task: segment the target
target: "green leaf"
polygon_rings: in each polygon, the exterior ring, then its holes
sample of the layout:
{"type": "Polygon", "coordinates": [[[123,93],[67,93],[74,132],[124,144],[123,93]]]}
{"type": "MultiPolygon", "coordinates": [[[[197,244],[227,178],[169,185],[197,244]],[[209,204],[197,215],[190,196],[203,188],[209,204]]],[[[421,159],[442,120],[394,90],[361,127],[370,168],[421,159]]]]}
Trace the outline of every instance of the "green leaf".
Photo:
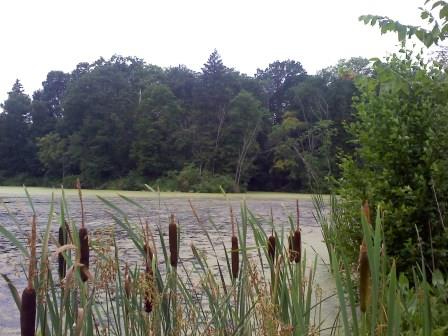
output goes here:
{"type": "Polygon", "coordinates": [[[29,257],[29,253],[28,251],[22,243],[18,240],[14,234],[13,234],[3,226],[0,223],[0,234],[1,234],[5,237],[15,246],[21,251],[24,256],[29,257]]]}
{"type": "Polygon", "coordinates": [[[401,42],[405,40],[406,39],[407,29],[405,26],[403,26],[398,29],[398,38],[400,42],[401,40],[401,42]]]}
{"type": "Polygon", "coordinates": [[[6,274],[1,274],[1,275],[7,284],[8,287],[11,293],[19,311],[21,311],[21,299],[18,292],[16,288],[6,274]]]}
{"type": "Polygon", "coordinates": [[[447,19],[448,17],[448,5],[446,5],[440,10],[439,15],[440,19],[447,19]]]}

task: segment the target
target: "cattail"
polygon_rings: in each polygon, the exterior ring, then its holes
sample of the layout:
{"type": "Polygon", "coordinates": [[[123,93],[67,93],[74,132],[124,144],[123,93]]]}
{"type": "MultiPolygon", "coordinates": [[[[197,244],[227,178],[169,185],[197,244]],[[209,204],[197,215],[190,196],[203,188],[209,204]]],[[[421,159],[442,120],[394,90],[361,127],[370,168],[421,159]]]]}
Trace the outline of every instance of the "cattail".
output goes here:
{"type": "Polygon", "coordinates": [[[296,200],[296,216],[297,226],[295,231],[294,232],[292,240],[292,246],[294,253],[294,262],[299,263],[301,259],[301,238],[300,219],[299,202],[300,201],[296,200]]]}
{"type": "Polygon", "coordinates": [[[22,294],[22,299],[20,320],[21,324],[21,336],[35,336],[35,327],[36,305],[36,293],[34,288],[25,288],[22,294]]]}
{"type": "Polygon", "coordinates": [[[86,228],[83,227],[79,229],[80,254],[80,262],[82,265],[80,269],[81,273],[81,278],[83,282],[87,281],[88,279],[89,257],[89,247],[88,232],[86,228]]]}
{"type": "MultiPolygon", "coordinates": [[[[62,252],[58,254],[58,270],[59,276],[61,280],[65,277],[66,273],[66,262],[62,252]]],[[[66,230],[62,224],[59,229],[58,236],[58,241],[60,246],[63,246],[67,244],[67,235],[66,230]]]]}
{"type": "Polygon", "coordinates": [[[289,235],[288,240],[289,254],[289,258],[290,262],[294,262],[299,263],[301,259],[301,233],[300,229],[297,229],[289,235]]]}
{"type": "Polygon", "coordinates": [[[76,185],[77,190],[78,188],[78,193],[80,202],[81,210],[81,227],[79,230],[80,257],[80,262],[82,265],[80,269],[80,273],[82,281],[85,282],[89,279],[89,247],[88,232],[85,226],[85,217],[83,203],[82,193],[80,180],[77,178],[76,185]]]}
{"type": "Polygon", "coordinates": [[[144,288],[145,286],[144,293],[144,308],[145,312],[150,313],[152,312],[153,306],[153,292],[152,288],[153,280],[153,275],[152,268],[148,265],[146,266],[145,275],[145,281],[144,288]]]}
{"type": "Polygon", "coordinates": [[[276,244],[276,240],[274,234],[272,233],[270,237],[269,235],[268,242],[268,254],[270,259],[272,263],[275,263],[275,256],[276,244]]]}
{"type": "Polygon", "coordinates": [[[369,289],[370,291],[369,282],[370,272],[368,256],[367,251],[367,247],[364,243],[360,245],[359,264],[359,286],[360,304],[360,308],[363,313],[365,313],[367,309],[367,306],[369,298],[369,289]]]}
{"type": "Polygon", "coordinates": [[[170,259],[170,263],[172,267],[177,268],[178,262],[178,243],[177,226],[175,222],[175,218],[173,214],[172,214],[170,218],[169,231],[169,239],[170,259]]]}
{"type": "Polygon", "coordinates": [[[34,287],[33,289],[34,272],[36,260],[36,219],[35,214],[33,217],[30,244],[30,262],[29,267],[28,286],[24,290],[22,294],[22,299],[20,315],[21,333],[22,336],[34,336],[35,334],[36,301],[36,293],[34,287]]]}
{"type": "Polygon", "coordinates": [[[232,227],[231,249],[231,269],[233,278],[236,279],[238,278],[239,266],[239,254],[238,237],[236,236],[235,229],[235,225],[232,208],[230,208],[231,221],[232,227]]]}
{"type": "Polygon", "coordinates": [[[239,251],[238,253],[239,248],[238,243],[238,239],[236,236],[232,236],[231,242],[232,244],[231,255],[232,271],[232,275],[234,279],[237,279],[238,278],[239,266],[239,251]]]}
{"type": "Polygon", "coordinates": [[[289,257],[289,261],[292,262],[295,260],[295,252],[293,248],[293,236],[291,233],[288,237],[288,245],[289,257]]]}
{"type": "Polygon", "coordinates": [[[301,233],[300,229],[296,229],[293,236],[293,243],[294,257],[294,261],[297,263],[299,263],[301,259],[301,233]]]}

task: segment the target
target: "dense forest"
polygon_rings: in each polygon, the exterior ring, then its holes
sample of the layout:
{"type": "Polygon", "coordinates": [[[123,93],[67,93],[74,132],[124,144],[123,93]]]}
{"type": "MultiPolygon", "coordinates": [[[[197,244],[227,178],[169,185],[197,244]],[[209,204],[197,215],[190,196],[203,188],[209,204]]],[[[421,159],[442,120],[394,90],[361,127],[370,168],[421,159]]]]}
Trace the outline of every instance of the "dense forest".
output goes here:
{"type": "Polygon", "coordinates": [[[356,91],[355,81],[358,76],[369,76],[372,72],[368,60],[361,58],[342,60],[336,65],[322,70],[313,75],[308,74],[299,61],[290,60],[273,62],[266,69],[259,69],[252,78],[224,65],[216,49],[209,57],[199,73],[184,66],[165,68],[149,64],[139,58],[115,56],[108,60],[101,58],[91,64],[81,63],[70,73],[50,71],[40,89],[30,97],[25,93],[19,79],[15,82],[5,102],[1,105],[0,126],[0,185],[61,185],[72,186],[75,179],[80,176],[86,187],[138,189],[145,183],[167,190],[194,191],[219,191],[220,186],[228,191],[260,190],[297,191],[308,191],[315,188],[327,189],[329,177],[338,175],[337,157],[340,151],[350,151],[350,143],[344,124],[353,116],[352,101],[356,91]]]}

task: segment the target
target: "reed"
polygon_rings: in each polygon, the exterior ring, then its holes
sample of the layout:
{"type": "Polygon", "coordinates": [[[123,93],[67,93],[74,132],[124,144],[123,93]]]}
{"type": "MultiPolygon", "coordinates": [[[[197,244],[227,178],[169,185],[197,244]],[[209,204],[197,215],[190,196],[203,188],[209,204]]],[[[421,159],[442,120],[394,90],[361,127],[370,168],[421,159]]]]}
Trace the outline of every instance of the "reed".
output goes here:
{"type": "MultiPolygon", "coordinates": [[[[376,219],[369,223],[363,209],[361,213],[362,233],[365,245],[361,248],[359,278],[368,278],[368,286],[358,285],[352,267],[344,256],[328,242],[331,268],[336,290],[338,315],[332,326],[324,326],[320,311],[332,297],[323,297],[315,281],[318,257],[309,263],[296,233],[301,229],[299,212],[289,216],[290,231],[281,226],[275,231],[273,220],[268,232],[265,228],[266,221],[250,211],[244,203],[236,217],[231,208],[232,238],[230,251],[224,234],[211,218],[207,224],[192,210],[209,245],[206,249],[203,243],[192,246],[193,257],[171,268],[171,249],[166,240],[166,224],[160,219],[150,227],[158,238],[150,237],[148,220],[142,230],[130,218],[136,217],[107,200],[102,199],[114,221],[140,252],[143,263],[127,264],[111,230],[110,237],[103,242],[95,230],[91,235],[91,248],[96,257],[90,264],[91,280],[87,286],[80,277],[74,276],[81,259],[79,254],[64,253],[71,249],[80,249],[82,237],[74,234],[75,241],[61,249],[68,264],[62,291],[53,277],[59,278],[58,269],[51,270],[52,263],[48,263],[47,252],[53,241],[58,245],[57,239],[51,239],[51,228],[55,215],[51,209],[47,226],[42,236],[39,276],[34,275],[34,269],[28,269],[28,283],[21,300],[10,280],[3,275],[21,313],[21,328],[30,335],[36,334],[49,336],[70,335],[93,335],[129,336],[146,335],[163,336],[236,335],[290,336],[327,334],[351,336],[398,335],[443,335],[446,329],[436,330],[431,304],[443,296],[427,283],[424,272],[415,274],[416,289],[407,287],[404,275],[396,273],[394,262],[381,252],[384,244],[381,217],[378,210],[376,219]],[[31,319],[35,315],[35,323],[22,323],[27,312],[31,319]],[[291,263],[287,261],[291,253],[294,257],[291,263]],[[363,295],[363,288],[368,288],[368,295],[363,295]]],[[[36,263],[35,247],[30,243],[31,254],[0,222],[0,231],[30,262],[30,266],[36,263]]],[[[331,225],[335,219],[326,209],[317,217],[322,225],[331,225]]],[[[68,213],[66,201],[63,197],[59,222],[63,224],[68,213]]],[[[144,206],[135,201],[122,197],[128,205],[150,213],[144,206]]],[[[69,218],[72,232],[78,232],[76,221],[69,218]]],[[[323,238],[334,239],[329,229],[323,238]]],[[[176,237],[179,245],[179,231],[177,227],[176,237]]],[[[440,284],[441,276],[433,275],[440,284]]]]}
{"type": "Polygon", "coordinates": [[[171,214],[170,218],[169,229],[169,241],[170,259],[170,263],[172,267],[177,268],[178,264],[178,257],[179,259],[178,253],[179,249],[178,248],[178,232],[174,214],[171,214]]]}
{"type": "Polygon", "coordinates": [[[144,280],[144,309],[146,313],[151,313],[153,310],[153,275],[152,268],[148,264],[145,269],[144,280]]]}
{"type": "Polygon", "coordinates": [[[370,285],[369,287],[370,277],[370,273],[369,262],[367,252],[367,246],[364,244],[360,244],[359,265],[359,286],[360,308],[361,312],[365,313],[367,311],[367,307],[369,300],[369,293],[370,285]]]}
{"type": "Polygon", "coordinates": [[[235,223],[232,206],[231,208],[230,206],[230,216],[232,228],[231,247],[231,272],[233,279],[237,279],[238,278],[239,270],[239,245],[238,238],[236,234],[235,223]]]}
{"type": "Polygon", "coordinates": [[[89,273],[90,275],[89,269],[90,255],[89,240],[88,231],[85,225],[85,217],[83,200],[80,180],[77,179],[76,185],[80,202],[81,210],[81,226],[79,230],[78,235],[80,247],[80,275],[83,282],[86,282],[89,278],[89,273]]]}
{"type": "Polygon", "coordinates": [[[268,252],[269,258],[274,265],[275,262],[276,245],[276,241],[273,230],[272,232],[268,239],[268,252]]]}
{"type": "MultiPolygon", "coordinates": [[[[58,272],[60,280],[62,280],[66,275],[66,262],[64,256],[62,252],[61,252],[59,253],[58,254],[58,272]]],[[[58,242],[60,246],[63,246],[67,244],[67,240],[66,223],[65,223],[59,227],[58,234],[58,242]]]]}

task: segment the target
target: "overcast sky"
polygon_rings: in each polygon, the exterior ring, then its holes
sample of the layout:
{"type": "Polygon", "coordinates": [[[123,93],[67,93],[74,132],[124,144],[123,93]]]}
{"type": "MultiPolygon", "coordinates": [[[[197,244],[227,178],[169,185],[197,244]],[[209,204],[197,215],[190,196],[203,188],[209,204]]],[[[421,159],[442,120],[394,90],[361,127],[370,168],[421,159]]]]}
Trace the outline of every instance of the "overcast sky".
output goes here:
{"type": "Polygon", "coordinates": [[[139,57],[150,63],[162,66],[184,64],[194,70],[199,70],[215,47],[222,56],[224,64],[252,76],[258,68],[264,68],[276,60],[293,59],[301,62],[309,73],[336,63],[338,59],[356,56],[381,57],[396,49],[396,35],[380,35],[378,28],[365,26],[357,20],[361,14],[380,14],[396,18],[405,23],[420,23],[418,7],[423,5],[424,0],[277,0],[273,1],[255,0],[167,0],[159,1],[71,0],[42,0],[36,1],[0,0],[0,42],[0,101],[4,100],[15,79],[19,78],[28,94],[39,89],[49,70],[71,71],[81,61],[91,62],[101,56],[108,58],[114,54],[139,57]]]}

